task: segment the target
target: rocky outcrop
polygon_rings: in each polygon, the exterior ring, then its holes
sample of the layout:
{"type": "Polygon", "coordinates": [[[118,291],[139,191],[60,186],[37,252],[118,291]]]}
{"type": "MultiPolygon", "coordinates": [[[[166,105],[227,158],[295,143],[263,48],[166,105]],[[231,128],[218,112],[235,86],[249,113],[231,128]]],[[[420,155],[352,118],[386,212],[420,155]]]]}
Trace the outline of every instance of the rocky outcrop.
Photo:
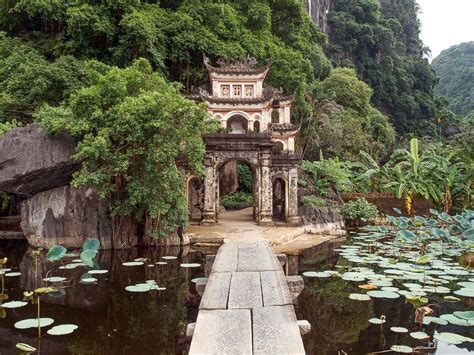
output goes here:
{"type": "Polygon", "coordinates": [[[298,210],[302,225],[312,225],[316,229],[327,230],[336,229],[340,229],[344,228],[344,220],[342,216],[338,210],[333,209],[325,207],[318,207],[309,204],[300,206],[298,210]]]}
{"type": "Polygon", "coordinates": [[[107,216],[104,204],[100,202],[99,198],[94,189],[85,187],[77,189],[67,186],[63,186],[36,194],[22,203],[21,214],[21,227],[30,245],[36,247],[49,248],[54,245],[60,244],[68,248],[81,247],[86,238],[98,238],[103,248],[110,248],[110,242],[112,238],[112,229],[110,220],[107,216]]]}
{"type": "Polygon", "coordinates": [[[13,129],[0,138],[0,191],[24,195],[30,197],[37,193],[68,184],[73,173],[78,170],[81,165],[77,162],[73,161],[71,157],[75,150],[75,143],[72,137],[66,134],[59,134],[53,137],[48,136],[43,130],[40,124],[35,123],[19,128],[13,129]]]}
{"type": "Polygon", "coordinates": [[[324,33],[328,34],[327,18],[331,5],[331,0],[305,0],[306,7],[310,16],[313,21],[324,33]]]}
{"type": "Polygon", "coordinates": [[[223,196],[230,194],[234,192],[238,189],[239,185],[237,170],[237,161],[230,161],[223,166],[220,170],[219,175],[219,183],[220,195],[223,196]]]}

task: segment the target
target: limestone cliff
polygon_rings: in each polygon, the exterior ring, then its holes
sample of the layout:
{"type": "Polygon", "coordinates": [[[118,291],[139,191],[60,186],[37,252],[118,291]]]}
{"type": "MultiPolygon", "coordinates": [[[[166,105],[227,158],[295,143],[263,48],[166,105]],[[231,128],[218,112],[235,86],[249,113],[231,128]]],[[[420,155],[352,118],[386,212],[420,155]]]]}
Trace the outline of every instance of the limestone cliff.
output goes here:
{"type": "Polygon", "coordinates": [[[329,12],[332,0],[305,0],[307,10],[314,23],[325,33],[327,34],[328,32],[327,20],[327,16],[329,12]]]}

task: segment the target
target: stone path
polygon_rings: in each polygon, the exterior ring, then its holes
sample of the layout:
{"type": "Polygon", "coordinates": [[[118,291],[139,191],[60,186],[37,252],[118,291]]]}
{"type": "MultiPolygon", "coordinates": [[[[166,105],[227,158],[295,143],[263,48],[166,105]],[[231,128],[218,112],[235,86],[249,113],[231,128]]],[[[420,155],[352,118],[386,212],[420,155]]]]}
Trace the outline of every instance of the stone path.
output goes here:
{"type": "Polygon", "coordinates": [[[259,240],[251,242],[227,242],[220,247],[214,261],[201,301],[197,321],[195,325],[189,355],[202,354],[304,354],[305,352],[286,277],[283,272],[281,264],[266,241],[259,240]]]}

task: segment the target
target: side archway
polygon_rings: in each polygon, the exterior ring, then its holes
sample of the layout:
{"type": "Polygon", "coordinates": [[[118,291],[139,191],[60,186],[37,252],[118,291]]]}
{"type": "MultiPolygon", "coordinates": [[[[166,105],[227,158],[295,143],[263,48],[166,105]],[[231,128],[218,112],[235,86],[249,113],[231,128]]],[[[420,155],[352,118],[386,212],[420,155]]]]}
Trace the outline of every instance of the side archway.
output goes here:
{"type": "Polygon", "coordinates": [[[288,200],[287,196],[288,192],[287,183],[285,179],[280,176],[278,176],[273,179],[272,186],[272,201],[273,213],[272,217],[274,221],[285,222],[287,217],[288,204],[288,200]]]}

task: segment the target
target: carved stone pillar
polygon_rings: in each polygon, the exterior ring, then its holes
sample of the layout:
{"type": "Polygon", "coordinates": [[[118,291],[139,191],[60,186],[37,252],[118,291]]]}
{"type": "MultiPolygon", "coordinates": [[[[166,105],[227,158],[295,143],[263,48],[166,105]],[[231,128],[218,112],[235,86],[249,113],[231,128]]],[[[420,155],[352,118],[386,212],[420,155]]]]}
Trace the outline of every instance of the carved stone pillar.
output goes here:
{"type": "Polygon", "coordinates": [[[204,159],[205,170],[204,189],[204,202],[201,225],[214,225],[216,222],[216,214],[215,207],[216,203],[215,198],[216,194],[215,189],[215,168],[214,159],[212,155],[206,155],[204,159]]]}
{"type": "Polygon", "coordinates": [[[288,179],[289,183],[289,191],[288,198],[289,196],[288,207],[288,214],[287,223],[290,225],[296,225],[300,224],[300,218],[298,214],[298,174],[297,169],[298,168],[294,167],[289,170],[288,177],[290,178],[288,179]]]}
{"type": "Polygon", "coordinates": [[[260,174],[261,182],[261,206],[259,222],[260,225],[274,225],[274,222],[272,220],[272,185],[270,176],[271,158],[271,152],[262,152],[261,157],[261,176],[260,174]]]}

